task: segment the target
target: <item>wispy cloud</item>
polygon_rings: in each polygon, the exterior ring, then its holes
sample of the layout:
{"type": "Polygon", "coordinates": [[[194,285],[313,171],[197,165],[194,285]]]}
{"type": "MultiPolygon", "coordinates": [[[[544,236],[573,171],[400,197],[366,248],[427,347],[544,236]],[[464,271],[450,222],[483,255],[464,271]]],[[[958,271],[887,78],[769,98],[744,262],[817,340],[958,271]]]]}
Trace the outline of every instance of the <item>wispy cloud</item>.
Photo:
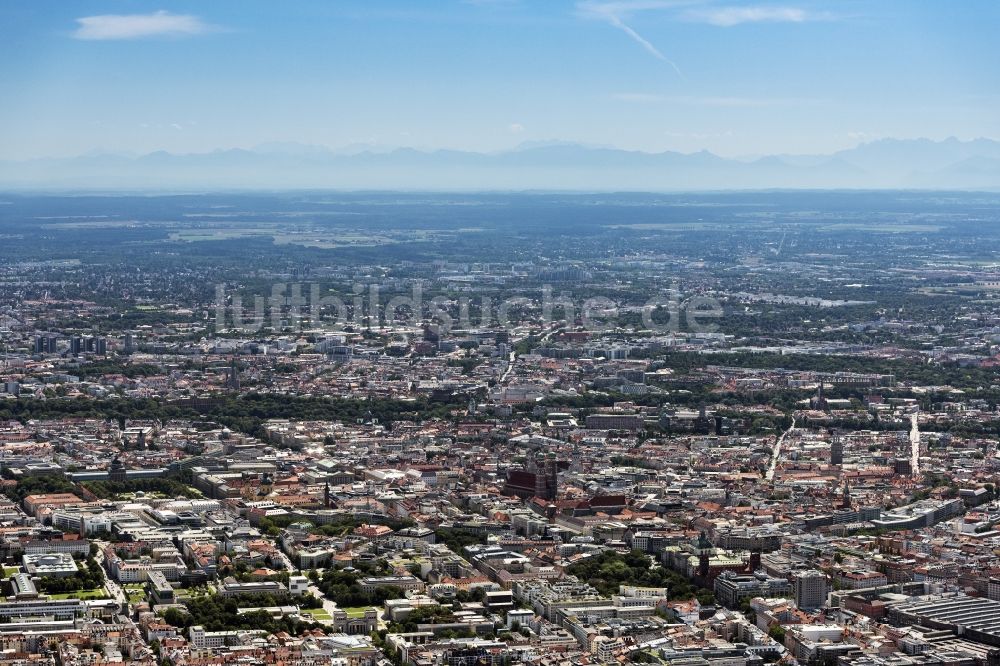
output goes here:
{"type": "Polygon", "coordinates": [[[801,8],[793,7],[761,6],[726,6],[724,7],[711,7],[700,9],[690,9],[682,13],[682,18],[686,20],[705,23],[722,27],[729,27],[747,23],[760,23],[764,22],[779,23],[799,23],[818,20],[829,20],[833,17],[827,13],[813,13],[801,8]]]}
{"type": "Polygon", "coordinates": [[[162,36],[167,37],[178,37],[199,35],[212,31],[213,27],[205,23],[198,17],[193,15],[175,14],[162,10],[151,14],[107,15],[99,15],[77,18],[78,27],[73,33],[74,38],[82,40],[128,40],[162,36]]]}
{"type": "Polygon", "coordinates": [[[618,0],[614,1],[596,0],[585,0],[577,3],[577,13],[586,18],[601,20],[620,30],[649,53],[658,59],[670,65],[679,76],[684,77],[676,63],[669,59],[654,45],[630,26],[626,21],[633,13],[642,11],[674,8],[680,5],[690,4],[690,1],[680,0],[618,0]]]}
{"type": "Polygon", "coordinates": [[[523,133],[525,129],[523,125],[515,122],[516,123],[511,123],[508,127],[508,131],[513,134],[518,134],[523,133]]]}

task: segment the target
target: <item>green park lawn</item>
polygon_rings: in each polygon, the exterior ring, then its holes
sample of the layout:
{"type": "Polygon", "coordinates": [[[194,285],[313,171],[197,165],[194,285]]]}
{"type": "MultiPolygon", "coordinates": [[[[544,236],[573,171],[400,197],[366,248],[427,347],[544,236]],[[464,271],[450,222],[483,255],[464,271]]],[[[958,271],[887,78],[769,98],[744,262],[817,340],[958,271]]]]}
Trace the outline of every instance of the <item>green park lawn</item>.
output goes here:
{"type": "Polygon", "coordinates": [[[350,607],[341,609],[351,618],[360,618],[364,616],[365,612],[369,607],[350,607]]]}
{"type": "Polygon", "coordinates": [[[69,599],[103,599],[107,597],[105,590],[101,588],[95,588],[97,589],[85,590],[80,590],[72,592],[48,595],[50,599],[56,600],[69,599]]]}

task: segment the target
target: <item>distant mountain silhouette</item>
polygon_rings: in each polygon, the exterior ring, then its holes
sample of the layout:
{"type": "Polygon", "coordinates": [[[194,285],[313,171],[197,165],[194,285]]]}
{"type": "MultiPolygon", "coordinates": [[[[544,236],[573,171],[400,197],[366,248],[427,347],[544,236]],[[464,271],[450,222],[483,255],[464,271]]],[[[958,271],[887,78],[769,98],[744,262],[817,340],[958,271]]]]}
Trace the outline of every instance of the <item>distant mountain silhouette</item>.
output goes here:
{"type": "Polygon", "coordinates": [[[1000,189],[1000,142],[984,139],[966,141],[950,138],[943,141],[882,139],[829,155],[775,155],[743,160],[722,158],[707,151],[686,154],[677,152],[648,153],[557,141],[527,142],[510,151],[487,153],[358,145],[333,150],[320,146],[291,143],[264,143],[250,150],[234,149],[184,155],[159,151],[139,156],[94,152],[71,158],[0,162],[0,188],[93,189],[229,189],[274,188],[493,190],[638,190],[659,191],[778,188],[897,188],[1000,189]]]}

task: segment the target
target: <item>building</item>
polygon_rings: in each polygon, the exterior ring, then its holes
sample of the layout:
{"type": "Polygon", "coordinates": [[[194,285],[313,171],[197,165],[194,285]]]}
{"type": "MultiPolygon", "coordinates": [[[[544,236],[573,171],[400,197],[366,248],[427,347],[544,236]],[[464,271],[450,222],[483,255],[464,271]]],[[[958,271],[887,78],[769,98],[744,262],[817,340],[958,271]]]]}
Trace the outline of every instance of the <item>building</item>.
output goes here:
{"type": "Polygon", "coordinates": [[[33,540],[22,543],[23,554],[35,555],[53,553],[87,556],[89,554],[91,541],[85,539],[65,538],[61,539],[33,540]]]}
{"type": "Polygon", "coordinates": [[[816,570],[798,572],[794,577],[794,596],[796,604],[800,609],[809,610],[820,608],[825,605],[828,592],[828,584],[825,574],[816,570]]]}
{"type": "Polygon", "coordinates": [[[24,508],[27,513],[32,516],[36,516],[37,512],[43,507],[58,508],[73,505],[83,504],[83,500],[76,495],[71,493],[54,493],[48,494],[30,495],[24,498],[22,502],[24,508]]]}
{"type": "Polygon", "coordinates": [[[161,571],[153,571],[148,574],[147,583],[147,590],[155,604],[169,604],[174,602],[174,590],[161,571]]]}
{"type": "Polygon", "coordinates": [[[116,456],[111,463],[108,474],[108,481],[115,483],[124,483],[127,477],[127,473],[125,468],[120,459],[116,456]]]}
{"type": "Polygon", "coordinates": [[[877,528],[885,530],[905,530],[931,526],[939,522],[963,513],[965,509],[965,503],[960,499],[955,499],[940,501],[930,499],[918,501],[908,505],[897,508],[883,514],[880,519],[872,521],[877,528]]]}
{"type": "Polygon", "coordinates": [[[988,582],[988,587],[987,598],[993,601],[1000,601],[1000,578],[991,577],[988,582]]]}
{"type": "Polygon", "coordinates": [[[792,586],[786,579],[772,577],[762,572],[758,572],[750,574],[740,574],[730,571],[725,571],[716,578],[714,584],[714,592],[716,600],[725,607],[732,609],[738,609],[743,600],[758,597],[770,598],[791,596],[792,586]]]}
{"type": "Polygon", "coordinates": [[[261,581],[241,583],[232,578],[227,578],[222,584],[218,594],[225,596],[249,595],[264,594],[269,594],[277,596],[288,595],[288,589],[281,583],[277,581],[261,581]]]}
{"type": "Polygon", "coordinates": [[[535,615],[532,610],[524,609],[511,609],[506,616],[506,627],[509,629],[513,629],[515,625],[524,626],[528,626],[530,622],[534,619],[535,615]]]}
{"type": "Polygon", "coordinates": [[[586,416],[585,425],[587,429],[598,430],[618,430],[636,432],[643,430],[645,426],[644,420],[642,416],[637,414],[594,414],[586,416]]]}
{"type": "Polygon", "coordinates": [[[14,597],[19,601],[36,599],[40,596],[29,574],[23,573],[17,573],[10,577],[10,582],[14,597]]]}
{"type": "Polygon", "coordinates": [[[188,628],[188,637],[193,647],[200,648],[220,648],[233,645],[240,645],[245,643],[255,636],[267,635],[265,631],[218,631],[212,632],[206,631],[202,625],[195,625],[188,628]]]}
{"type": "Polygon", "coordinates": [[[838,658],[859,649],[856,644],[844,641],[844,629],[837,625],[799,625],[786,628],[785,646],[799,663],[812,665],[837,663],[838,658]]]}
{"type": "Polygon", "coordinates": [[[350,612],[340,609],[334,610],[332,614],[332,623],[335,631],[339,633],[345,633],[349,635],[367,635],[378,629],[378,610],[375,608],[369,608],[360,613],[354,612],[350,612]]]}
{"type": "Polygon", "coordinates": [[[836,575],[836,580],[841,589],[850,589],[852,590],[881,587],[888,584],[888,578],[883,574],[878,572],[868,571],[839,571],[836,575]]]}
{"type": "Polygon", "coordinates": [[[358,583],[362,591],[366,593],[374,592],[378,587],[387,587],[397,589],[405,592],[412,591],[422,592],[424,589],[424,583],[414,576],[379,576],[375,577],[366,577],[359,580],[358,583]]]}
{"type": "Polygon", "coordinates": [[[136,560],[125,560],[120,557],[110,548],[105,550],[105,565],[109,575],[112,579],[122,583],[135,583],[146,582],[151,572],[161,572],[168,581],[175,581],[180,579],[181,574],[186,572],[187,568],[180,553],[175,551],[159,555],[156,559],[146,556],[141,557],[136,560]]]}
{"type": "Polygon", "coordinates": [[[932,629],[953,631],[969,640],[996,647],[1000,645],[1000,602],[980,597],[972,597],[959,593],[924,596],[905,600],[889,606],[887,618],[891,624],[898,626],[918,625],[932,629]]]}
{"type": "Polygon", "coordinates": [[[484,604],[487,609],[492,611],[503,610],[511,610],[514,606],[513,592],[506,590],[499,590],[497,591],[489,591],[485,592],[484,604]]]}
{"type": "Polygon", "coordinates": [[[57,620],[72,620],[83,616],[87,613],[88,602],[77,599],[64,599],[34,598],[36,599],[0,602],[0,620],[7,623],[13,618],[21,618],[37,616],[50,616],[57,620]]]}
{"type": "Polygon", "coordinates": [[[842,436],[834,435],[831,444],[831,464],[836,465],[842,465],[844,458],[844,444],[842,436]]]}
{"type": "Polygon", "coordinates": [[[34,339],[34,354],[57,353],[57,348],[58,336],[50,333],[36,335],[34,339]]]}
{"type": "Polygon", "coordinates": [[[78,568],[72,555],[65,553],[47,553],[43,554],[25,554],[22,559],[25,570],[31,577],[43,577],[60,578],[73,576],[78,572],[78,568]]]}
{"type": "Polygon", "coordinates": [[[503,493],[513,495],[526,499],[533,497],[537,497],[548,500],[552,500],[556,498],[558,490],[558,476],[559,464],[554,454],[548,453],[538,453],[530,459],[529,469],[511,469],[507,471],[507,477],[503,493]]]}
{"type": "Polygon", "coordinates": [[[299,575],[294,575],[289,577],[289,593],[293,596],[302,596],[308,591],[309,581],[307,577],[299,575]]]}

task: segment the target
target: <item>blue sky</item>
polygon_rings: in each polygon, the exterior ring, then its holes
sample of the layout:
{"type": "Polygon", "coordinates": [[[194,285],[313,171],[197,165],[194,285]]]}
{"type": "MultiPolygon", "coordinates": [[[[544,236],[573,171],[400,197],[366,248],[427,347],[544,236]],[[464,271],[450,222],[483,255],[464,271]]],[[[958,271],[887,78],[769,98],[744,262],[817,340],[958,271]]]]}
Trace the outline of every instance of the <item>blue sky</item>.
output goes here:
{"type": "Polygon", "coordinates": [[[885,1],[593,0],[346,1],[68,2],[8,2],[0,4],[0,159],[74,155],[93,150],[142,153],[157,150],[196,152],[290,141],[335,147],[356,144],[493,151],[530,141],[563,140],[650,151],[707,149],[722,155],[829,152],[879,137],[1000,137],[1000,3],[990,0],[961,2],[885,1]]]}

